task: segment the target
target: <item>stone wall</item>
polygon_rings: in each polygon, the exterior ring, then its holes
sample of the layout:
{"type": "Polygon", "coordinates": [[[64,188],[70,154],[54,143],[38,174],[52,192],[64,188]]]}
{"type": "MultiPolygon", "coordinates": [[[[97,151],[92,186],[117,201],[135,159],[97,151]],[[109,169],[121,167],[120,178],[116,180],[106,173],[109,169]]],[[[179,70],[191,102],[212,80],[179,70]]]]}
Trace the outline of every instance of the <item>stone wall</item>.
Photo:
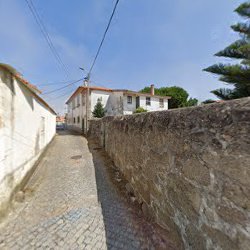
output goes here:
{"type": "Polygon", "coordinates": [[[116,117],[107,117],[91,122],[89,135],[98,139],[101,144],[133,188],[137,198],[155,218],[156,222],[166,229],[174,240],[186,249],[249,249],[250,241],[250,98],[246,98],[228,102],[175,110],[116,117]]]}

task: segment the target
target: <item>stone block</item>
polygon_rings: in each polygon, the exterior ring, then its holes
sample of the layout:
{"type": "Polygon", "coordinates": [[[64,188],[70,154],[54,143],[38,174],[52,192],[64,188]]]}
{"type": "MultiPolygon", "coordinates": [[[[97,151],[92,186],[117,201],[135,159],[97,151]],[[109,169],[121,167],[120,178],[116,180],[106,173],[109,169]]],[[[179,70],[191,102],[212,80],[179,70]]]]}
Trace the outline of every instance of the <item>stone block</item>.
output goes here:
{"type": "Polygon", "coordinates": [[[195,221],[194,222],[198,220],[199,215],[199,211],[201,203],[201,195],[199,190],[195,187],[189,183],[180,178],[181,177],[172,176],[172,177],[168,179],[167,196],[171,203],[186,216],[191,220],[195,221]]]}
{"type": "Polygon", "coordinates": [[[206,249],[206,239],[203,234],[202,234],[200,230],[197,229],[194,225],[190,224],[186,227],[185,231],[186,233],[186,240],[188,243],[189,248],[195,250],[201,250],[206,249]]]}
{"type": "Polygon", "coordinates": [[[185,163],[182,171],[185,176],[189,179],[194,181],[200,184],[201,185],[208,186],[210,183],[210,172],[208,167],[200,160],[199,160],[195,157],[187,159],[185,163]]]}
{"type": "Polygon", "coordinates": [[[248,237],[244,234],[241,232],[240,231],[237,235],[237,239],[239,247],[239,249],[244,250],[249,250],[250,248],[250,241],[249,237],[248,237]]]}
{"type": "Polygon", "coordinates": [[[147,220],[151,220],[153,217],[152,216],[152,212],[148,205],[146,203],[142,203],[141,207],[143,214],[147,220]]]}
{"type": "Polygon", "coordinates": [[[225,205],[225,204],[223,205],[219,205],[216,209],[217,214],[225,221],[229,223],[238,224],[243,225],[241,226],[246,227],[248,220],[246,215],[240,211],[234,208],[225,205]]]}
{"type": "Polygon", "coordinates": [[[228,179],[224,181],[222,188],[222,193],[223,197],[225,197],[235,204],[235,205],[240,207],[249,211],[250,209],[250,187],[244,186],[237,182],[228,179]]]}
{"type": "Polygon", "coordinates": [[[201,228],[202,232],[211,240],[213,245],[213,249],[215,249],[219,247],[223,249],[239,249],[239,247],[236,239],[232,239],[225,233],[217,229],[216,229],[204,224],[201,228]]]}

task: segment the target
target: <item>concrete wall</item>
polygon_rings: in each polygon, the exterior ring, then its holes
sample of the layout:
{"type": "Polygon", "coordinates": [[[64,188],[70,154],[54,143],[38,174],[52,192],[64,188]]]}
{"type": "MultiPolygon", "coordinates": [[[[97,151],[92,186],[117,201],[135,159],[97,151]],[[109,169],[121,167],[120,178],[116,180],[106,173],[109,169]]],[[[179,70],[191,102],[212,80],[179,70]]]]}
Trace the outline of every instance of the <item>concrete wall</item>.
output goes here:
{"type": "Polygon", "coordinates": [[[21,182],[38,158],[45,147],[51,140],[55,134],[56,116],[35,98],[30,90],[17,80],[7,71],[0,68],[0,214],[6,210],[13,191],[21,182]]]}
{"type": "Polygon", "coordinates": [[[169,237],[176,242],[177,248],[194,249],[249,249],[250,243],[250,97],[238,100],[190,108],[118,117],[106,117],[100,120],[92,121],[89,133],[101,143],[109,155],[131,185],[138,200],[144,212],[153,216],[157,223],[167,230],[169,237]]]}

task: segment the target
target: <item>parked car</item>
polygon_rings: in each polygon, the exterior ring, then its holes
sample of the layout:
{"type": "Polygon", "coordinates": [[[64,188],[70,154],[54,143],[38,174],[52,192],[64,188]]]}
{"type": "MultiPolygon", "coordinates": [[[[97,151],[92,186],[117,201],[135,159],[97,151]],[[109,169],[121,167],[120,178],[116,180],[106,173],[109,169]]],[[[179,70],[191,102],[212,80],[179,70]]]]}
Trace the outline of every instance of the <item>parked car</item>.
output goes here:
{"type": "Polygon", "coordinates": [[[60,122],[57,122],[56,125],[56,130],[64,130],[65,128],[65,124],[60,122]]]}

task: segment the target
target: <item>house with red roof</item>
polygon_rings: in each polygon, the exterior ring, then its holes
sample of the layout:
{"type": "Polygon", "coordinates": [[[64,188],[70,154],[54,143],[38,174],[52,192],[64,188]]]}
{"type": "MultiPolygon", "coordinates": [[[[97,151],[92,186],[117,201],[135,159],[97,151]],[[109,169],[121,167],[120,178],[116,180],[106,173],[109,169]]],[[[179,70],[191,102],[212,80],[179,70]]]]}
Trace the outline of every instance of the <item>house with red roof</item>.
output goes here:
{"type": "Polygon", "coordinates": [[[160,111],[168,109],[168,100],[171,98],[167,96],[158,96],[154,94],[154,85],[151,85],[151,93],[144,93],[123,89],[113,89],[101,87],[92,86],[88,87],[86,86],[82,86],[78,87],[74,93],[70,96],[66,103],[67,105],[67,112],[66,117],[68,129],[69,128],[87,133],[88,121],[93,118],[93,113],[94,109],[97,102],[101,102],[104,108],[105,112],[105,116],[128,115],[132,114],[140,107],[148,111],[160,111]]]}

